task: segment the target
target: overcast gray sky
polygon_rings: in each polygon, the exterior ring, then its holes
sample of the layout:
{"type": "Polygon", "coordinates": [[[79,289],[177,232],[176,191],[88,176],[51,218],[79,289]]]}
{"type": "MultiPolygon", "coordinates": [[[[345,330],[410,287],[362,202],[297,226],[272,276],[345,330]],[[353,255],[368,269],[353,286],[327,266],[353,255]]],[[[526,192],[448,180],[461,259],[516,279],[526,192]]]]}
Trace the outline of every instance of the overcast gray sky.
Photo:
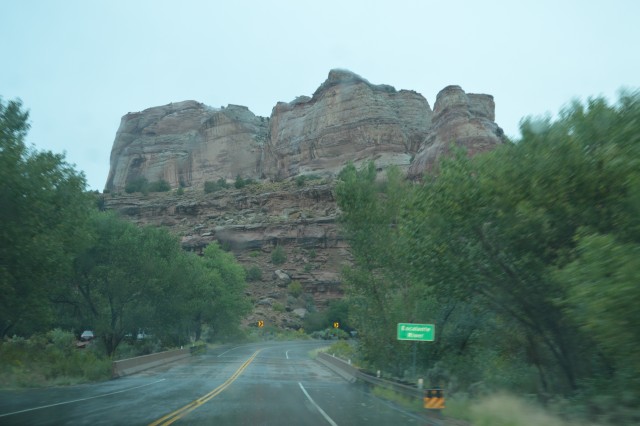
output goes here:
{"type": "Polygon", "coordinates": [[[190,1],[84,0],[70,1],[0,0],[0,95],[5,101],[19,97],[30,111],[31,129],[27,141],[38,149],[66,153],[67,160],[85,172],[90,189],[102,190],[108,175],[110,150],[123,114],[190,98],[216,107],[233,103],[247,106],[257,115],[268,116],[277,101],[290,101],[300,95],[311,95],[333,68],[347,68],[374,83],[421,92],[432,107],[438,91],[450,84],[458,84],[467,92],[493,94],[496,104],[496,121],[511,137],[519,137],[518,124],[522,116],[553,114],[572,99],[601,95],[615,101],[619,88],[640,88],[640,2],[635,0],[583,1],[542,0],[530,1],[357,1],[353,0],[291,1],[190,1]]]}

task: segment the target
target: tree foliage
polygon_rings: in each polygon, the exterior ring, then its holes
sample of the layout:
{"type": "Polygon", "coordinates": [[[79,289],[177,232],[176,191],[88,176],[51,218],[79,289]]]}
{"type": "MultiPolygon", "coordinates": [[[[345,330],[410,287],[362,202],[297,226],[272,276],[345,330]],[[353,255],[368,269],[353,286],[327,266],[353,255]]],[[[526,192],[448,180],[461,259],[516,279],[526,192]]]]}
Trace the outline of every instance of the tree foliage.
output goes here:
{"type": "MultiPolygon", "coordinates": [[[[617,379],[639,373],[633,351],[640,347],[635,310],[640,292],[636,274],[640,224],[640,95],[623,93],[616,106],[598,98],[566,107],[556,122],[525,119],[521,125],[522,139],[470,159],[461,151],[441,162],[437,174],[412,187],[391,175],[380,183],[372,163],[360,171],[349,165],[342,171],[336,193],[357,266],[344,273],[353,305],[350,312],[361,335],[364,355],[379,367],[408,363],[408,345],[394,340],[394,322],[435,322],[438,342],[422,348],[417,356],[431,372],[439,365],[457,366],[473,379],[513,386],[535,371],[537,382],[532,392],[576,394],[594,377],[617,379]],[[511,378],[480,370],[480,358],[485,366],[497,363],[514,373],[511,378]],[[486,342],[481,339],[494,333],[500,333],[486,342]]],[[[640,393],[637,382],[626,382],[627,393],[634,389],[636,401],[640,393]]]]}
{"type": "Polygon", "coordinates": [[[232,338],[237,334],[240,320],[251,311],[252,306],[244,293],[246,285],[244,268],[236,262],[232,254],[222,250],[215,242],[205,248],[203,259],[204,269],[206,279],[201,282],[201,286],[196,289],[195,297],[192,301],[191,311],[197,328],[203,324],[209,325],[213,332],[213,336],[222,339],[232,338]]]}
{"type": "Polygon", "coordinates": [[[203,258],[182,251],[176,238],[164,230],[151,227],[141,228],[120,219],[111,213],[96,213],[91,220],[92,238],[85,251],[76,259],[69,303],[84,323],[94,328],[104,343],[108,355],[112,356],[127,333],[136,334],[139,329],[149,330],[165,342],[181,343],[188,339],[189,330],[193,331],[196,340],[200,339],[202,325],[209,325],[219,337],[234,333],[240,320],[250,309],[244,290],[245,280],[244,271],[231,255],[213,244],[206,249],[203,258]]]}
{"type": "Polygon", "coordinates": [[[54,309],[50,296],[68,272],[74,255],[83,238],[83,223],[94,204],[91,195],[85,193],[85,178],[64,160],[64,156],[46,151],[40,152],[26,146],[24,140],[29,127],[27,112],[23,111],[20,101],[10,101],[5,104],[0,98],[0,206],[0,293],[0,338],[12,333],[31,333],[53,324],[54,309]]]}
{"type": "MultiPolygon", "coordinates": [[[[214,331],[213,338],[227,338],[235,334],[242,318],[251,307],[244,293],[245,272],[231,255],[222,251],[215,245],[210,246],[202,257],[183,251],[176,238],[163,229],[151,227],[138,227],[106,211],[94,194],[86,191],[84,176],[66,163],[63,156],[26,147],[23,141],[29,127],[28,118],[19,101],[0,101],[0,242],[0,338],[12,334],[25,336],[59,327],[75,330],[92,329],[104,345],[107,354],[112,357],[127,334],[136,335],[140,329],[149,331],[166,346],[183,344],[193,337],[199,338],[204,324],[214,331]]],[[[169,189],[166,182],[149,183],[140,178],[129,189],[137,191],[163,191],[169,189]]]]}
{"type": "Polygon", "coordinates": [[[141,228],[119,219],[111,213],[97,213],[91,219],[91,240],[83,252],[75,259],[73,279],[67,303],[72,304],[83,323],[92,327],[104,342],[108,355],[112,355],[127,333],[136,333],[141,328],[162,327],[168,312],[176,311],[175,307],[181,304],[177,297],[183,294],[182,288],[175,288],[181,281],[176,266],[185,266],[179,259],[181,252],[177,241],[165,231],[154,228],[141,228]],[[174,299],[170,304],[167,299],[174,299]]]}

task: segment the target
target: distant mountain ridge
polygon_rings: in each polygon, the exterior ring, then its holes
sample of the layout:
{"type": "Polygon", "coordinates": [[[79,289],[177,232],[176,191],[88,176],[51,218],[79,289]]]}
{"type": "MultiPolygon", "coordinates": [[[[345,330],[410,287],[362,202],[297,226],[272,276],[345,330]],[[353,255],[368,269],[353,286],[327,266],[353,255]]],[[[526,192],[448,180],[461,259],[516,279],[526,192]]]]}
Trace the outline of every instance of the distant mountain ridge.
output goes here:
{"type": "Polygon", "coordinates": [[[495,122],[495,107],[492,95],[466,94],[459,86],[448,86],[437,95],[433,111],[425,98],[415,91],[399,90],[387,85],[375,85],[351,71],[334,69],[311,96],[301,96],[290,102],[277,102],[269,118],[257,116],[244,106],[232,105],[217,109],[191,100],[151,108],[123,116],[112,147],[109,175],[105,187],[111,191],[122,191],[130,181],[143,177],[150,181],[166,180],[172,188],[203,186],[206,181],[233,180],[238,176],[259,180],[279,180],[302,174],[335,175],[349,162],[360,163],[373,159],[380,168],[392,165],[399,166],[415,179],[433,167],[440,155],[445,154],[453,142],[473,154],[490,149],[504,142],[503,132],[495,122]]]}

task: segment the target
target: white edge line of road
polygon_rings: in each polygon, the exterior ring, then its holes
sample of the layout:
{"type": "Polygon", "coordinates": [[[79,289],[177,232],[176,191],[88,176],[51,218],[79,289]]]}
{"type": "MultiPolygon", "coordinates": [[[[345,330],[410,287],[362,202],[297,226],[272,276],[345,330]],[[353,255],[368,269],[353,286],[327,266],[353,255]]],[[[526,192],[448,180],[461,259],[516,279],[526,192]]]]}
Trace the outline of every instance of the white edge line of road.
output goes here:
{"type": "Polygon", "coordinates": [[[303,386],[300,382],[298,383],[301,389],[307,398],[315,407],[322,415],[328,422],[329,424],[333,426],[338,426],[310,396],[307,392],[303,386]]]}
{"type": "Polygon", "coordinates": [[[167,380],[165,379],[161,379],[154,382],[117,391],[105,394],[75,400],[62,402],[43,406],[31,408],[9,413],[0,414],[0,417],[4,417],[17,414],[34,411],[38,410],[62,405],[75,403],[98,398],[104,397],[129,391],[152,385],[167,380]]]}

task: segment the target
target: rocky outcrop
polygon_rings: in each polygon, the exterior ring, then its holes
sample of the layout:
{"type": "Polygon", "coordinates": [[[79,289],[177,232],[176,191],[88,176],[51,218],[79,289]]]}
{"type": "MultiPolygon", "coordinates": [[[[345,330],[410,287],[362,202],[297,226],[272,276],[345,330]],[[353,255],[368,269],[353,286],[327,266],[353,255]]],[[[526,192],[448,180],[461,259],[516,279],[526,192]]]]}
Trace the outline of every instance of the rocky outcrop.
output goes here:
{"type": "Polygon", "coordinates": [[[432,125],[420,151],[416,156],[409,169],[408,174],[410,178],[417,178],[434,169],[439,159],[450,151],[452,146],[456,146],[465,150],[469,156],[492,149],[506,141],[502,130],[495,122],[495,104],[492,96],[484,94],[467,94],[458,86],[449,86],[438,93],[434,107],[432,125]]]}
{"type": "Polygon", "coordinates": [[[138,224],[161,226],[180,236],[183,249],[200,252],[213,241],[232,251],[243,265],[261,277],[252,280],[247,291],[254,302],[254,313],[247,318],[247,325],[259,319],[284,327],[300,328],[304,310],[311,306],[321,308],[342,295],[340,277],[341,269],[351,261],[348,245],[339,232],[338,221],[339,212],[334,198],[332,178],[346,163],[374,160],[380,168],[393,164],[408,170],[409,176],[417,179],[435,168],[439,158],[450,151],[452,144],[463,148],[469,155],[488,150],[504,142],[502,131],[495,122],[493,98],[489,95],[467,94],[458,86],[449,86],[438,94],[433,112],[420,94],[383,85],[374,85],[356,74],[334,69],[311,97],[300,97],[289,103],[280,102],[274,107],[270,118],[257,117],[245,107],[232,105],[217,110],[191,100],[124,115],[111,154],[111,168],[106,188],[112,193],[105,196],[105,207],[138,224]],[[185,190],[139,196],[121,194],[127,183],[142,176],[150,181],[165,180],[173,187],[184,186],[185,190]],[[233,180],[237,175],[262,181],[241,190],[226,189],[206,194],[202,187],[206,181],[233,180]],[[305,294],[294,298],[288,291],[289,282],[300,282],[305,294]],[[275,265],[271,255],[277,246],[284,250],[286,261],[275,265]],[[299,174],[321,176],[298,182],[285,178],[299,174]]]}
{"type": "Polygon", "coordinates": [[[112,148],[110,172],[105,188],[112,191],[122,191],[128,182],[144,176],[149,182],[164,180],[173,187],[184,186],[203,186],[205,181],[223,179],[232,180],[238,175],[245,177],[255,177],[260,173],[259,164],[262,146],[267,134],[267,119],[256,116],[244,106],[230,105],[225,108],[216,109],[194,101],[184,101],[125,115],[122,119],[112,148]]]}
{"type": "Polygon", "coordinates": [[[489,95],[467,94],[458,86],[448,86],[438,94],[433,113],[425,97],[416,92],[396,89],[387,85],[375,85],[347,70],[333,70],[312,96],[301,96],[288,103],[280,102],[274,107],[270,118],[255,116],[247,107],[232,105],[218,109],[193,101],[184,101],[125,115],[117,132],[111,155],[111,166],[106,189],[121,192],[130,181],[143,177],[150,181],[165,180],[174,188],[180,186],[202,187],[206,181],[233,180],[239,175],[244,178],[278,180],[298,175],[335,175],[349,162],[375,161],[380,168],[395,164],[408,172],[410,177],[415,178],[432,169],[440,157],[448,152],[452,144],[462,147],[471,155],[490,149],[503,142],[502,131],[495,122],[493,98],[489,95]]]}
{"type": "Polygon", "coordinates": [[[332,70],[327,79],[311,97],[300,97],[289,103],[279,102],[273,109],[270,121],[270,138],[265,150],[265,174],[272,178],[284,178],[301,174],[336,174],[350,161],[356,163],[373,158],[380,167],[392,165],[408,167],[411,157],[417,150],[426,137],[431,124],[431,109],[425,98],[416,92],[404,90],[397,91],[393,87],[385,85],[374,85],[354,73],[343,70],[332,70]]]}
{"type": "Polygon", "coordinates": [[[111,191],[122,191],[130,181],[143,177],[151,182],[165,179],[173,188],[180,186],[202,186],[206,181],[233,180],[238,174],[244,178],[277,180],[301,174],[333,175],[349,161],[356,163],[372,159],[381,167],[398,165],[405,169],[426,138],[431,125],[431,109],[424,96],[412,91],[395,89],[387,85],[375,85],[349,71],[332,69],[327,79],[315,92],[312,97],[302,96],[289,103],[280,102],[274,107],[270,118],[257,117],[245,107],[234,105],[216,109],[194,101],[184,101],[125,115],[117,132],[111,155],[111,166],[106,188],[111,191]]]}
{"type": "MultiPolygon", "coordinates": [[[[319,308],[326,306],[329,301],[341,297],[340,270],[351,261],[347,244],[338,231],[338,212],[331,184],[317,179],[300,186],[294,182],[266,183],[241,189],[229,189],[207,194],[200,188],[188,188],[180,194],[176,191],[165,193],[153,193],[142,197],[137,194],[104,194],[104,207],[139,225],[161,226],[180,236],[181,245],[185,250],[200,253],[212,242],[216,242],[226,250],[231,250],[246,269],[257,268],[261,271],[261,278],[249,284],[248,292],[259,309],[258,301],[268,298],[293,309],[306,307],[308,302],[319,308]],[[290,302],[286,288],[290,281],[298,281],[311,301],[299,300],[290,302]],[[283,251],[285,260],[275,265],[271,255],[277,246],[283,251]]],[[[301,325],[299,316],[289,316],[290,326],[301,325]]],[[[285,317],[276,316],[280,322],[285,317]]]]}
{"type": "Polygon", "coordinates": [[[495,122],[493,97],[489,95],[467,94],[458,86],[448,86],[438,94],[433,113],[425,97],[416,92],[396,89],[387,85],[375,85],[347,70],[333,70],[312,96],[302,96],[289,103],[280,102],[274,107],[270,118],[256,116],[244,106],[231,105],[218,109],[193,101],[184,101],[125,115],[117,132],[111,155],[111,166],[106,189],[113,191],[122,191],[128,182],[143,177],[150,181],[165,180],[174,188],[180,186],[203,186],[206,181],[233,180],[239,175],[244,178],[277,180],[301,174],[334,175],[348,162],[375,160],[379,168],[397,164],[414,179],[432,169],[440,157],[448,152],[452,143],[464,148],[470,155],[490,149],[503,142],[502,131],[495,122]]]}

